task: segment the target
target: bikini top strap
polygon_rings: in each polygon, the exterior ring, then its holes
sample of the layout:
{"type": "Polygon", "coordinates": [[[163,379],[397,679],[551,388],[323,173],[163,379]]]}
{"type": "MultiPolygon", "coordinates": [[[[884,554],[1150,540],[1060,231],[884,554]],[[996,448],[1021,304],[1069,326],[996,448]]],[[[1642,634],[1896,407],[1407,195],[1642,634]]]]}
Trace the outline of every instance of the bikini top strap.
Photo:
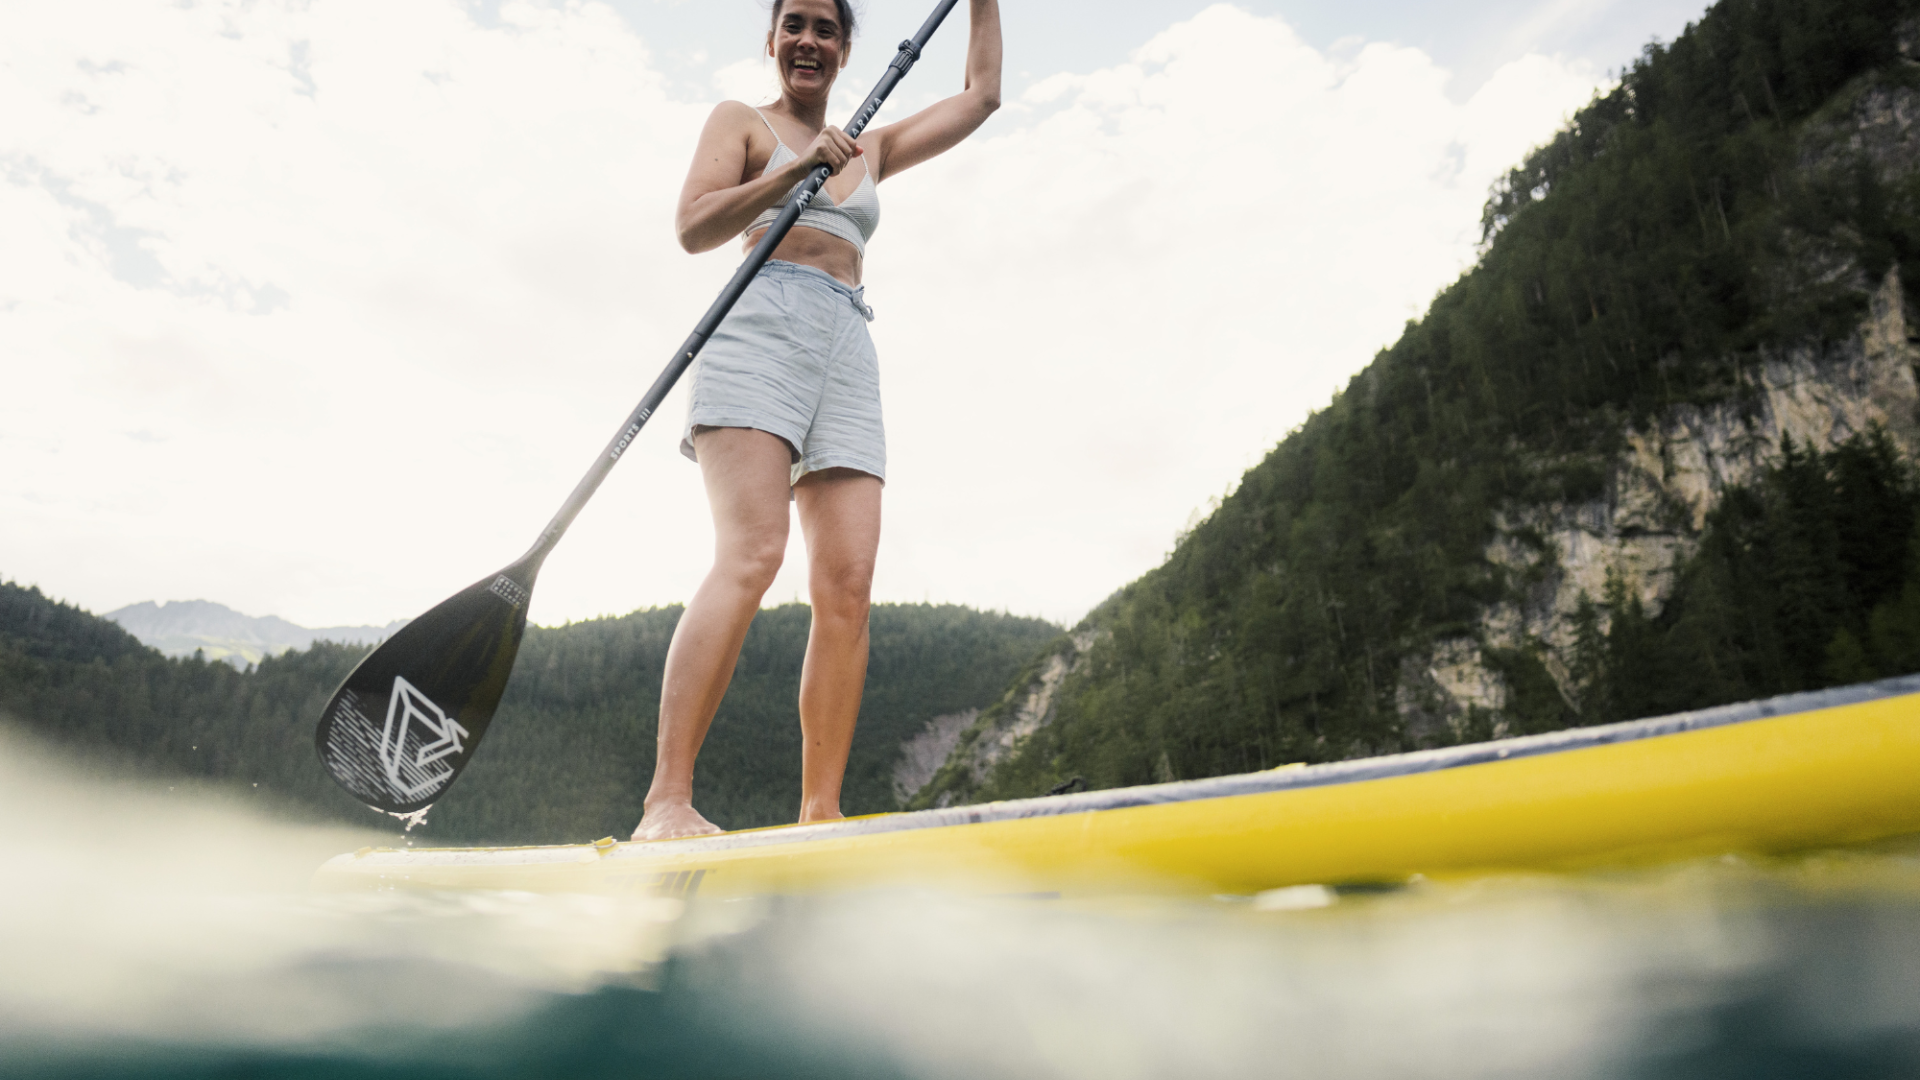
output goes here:
{"type": "Polygon", "coordinates": [[[774,129],[769,120],[759,108],[755,107],[754,110],[767,128],[775,137],[777,146],[785,146],[784,141],[776,129],[774,129]]]}

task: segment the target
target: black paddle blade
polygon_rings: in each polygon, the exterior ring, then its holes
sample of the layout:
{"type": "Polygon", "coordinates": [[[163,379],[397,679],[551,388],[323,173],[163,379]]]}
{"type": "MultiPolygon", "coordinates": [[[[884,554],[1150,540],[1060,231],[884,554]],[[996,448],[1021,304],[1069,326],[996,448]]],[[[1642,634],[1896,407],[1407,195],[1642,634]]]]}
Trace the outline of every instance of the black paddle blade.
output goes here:
{"type": "Polygon", "coordinates": [[[522,562],[474,584],[412,621],[365,658],[334,693],[315,732],[320,759],[336,783],[371,806],[394,813],[411,813],[434,803],[467,764],[492,718],[510,676],[526,623],[526,608],[537,568],[522,562]]]}

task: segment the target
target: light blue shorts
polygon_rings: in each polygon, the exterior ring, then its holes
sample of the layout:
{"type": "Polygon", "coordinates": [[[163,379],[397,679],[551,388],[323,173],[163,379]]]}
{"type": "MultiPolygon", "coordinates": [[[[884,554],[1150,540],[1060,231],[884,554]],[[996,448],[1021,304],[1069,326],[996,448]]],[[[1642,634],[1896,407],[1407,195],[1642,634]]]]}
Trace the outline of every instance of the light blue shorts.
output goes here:
{"type": "Polygon", "coordinates": [[[850,468],[884,479],[886,460],[877,357],[866,326],[874,316],[863,300],[864,288],[850,287],[817,268],[776,260],[765,265],[700,353],[693,370],[689,409],[681,443],[682,454],[697,461],[692,438],[695,427],[742,427],[765,431],[787,442],[792,458],[791,483],[819,469],[850,468]]]}

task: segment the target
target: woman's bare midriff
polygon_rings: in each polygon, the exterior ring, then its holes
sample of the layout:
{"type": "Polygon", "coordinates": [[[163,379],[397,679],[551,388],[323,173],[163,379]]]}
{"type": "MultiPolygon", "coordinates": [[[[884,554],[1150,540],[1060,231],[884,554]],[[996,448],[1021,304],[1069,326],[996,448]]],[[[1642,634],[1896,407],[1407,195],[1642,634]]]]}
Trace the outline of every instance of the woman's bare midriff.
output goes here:
{"type": "MultiPolygon", "coordinates": [[[[774,251],[772,258],[820,269],[850,287],[861,286],[863,257],[853,244],[835,235],[808,227],[796,225],[774,251]]],[[[764,228],[747,234],[743,248],[749,252],[765,233],[764,228]]]]}

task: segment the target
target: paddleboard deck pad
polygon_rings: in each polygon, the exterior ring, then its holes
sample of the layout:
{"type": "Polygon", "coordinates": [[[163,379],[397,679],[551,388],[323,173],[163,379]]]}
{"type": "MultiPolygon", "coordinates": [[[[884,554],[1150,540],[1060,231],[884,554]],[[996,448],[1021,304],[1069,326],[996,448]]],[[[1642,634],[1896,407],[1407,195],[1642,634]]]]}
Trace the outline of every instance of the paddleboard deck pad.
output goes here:
{"type": "Polygon", "coordinates": [[[711,897],[901,888],[1070,896],[1112,893],[1251,893],[1291,885],[1385,883],[1413,878],[1637,863],[1733,852],[1763,854],[1858,843],[1920,832],[1920,675],[1643,720],[1397,755],[1189,781],[761,829],[679,840],[504,848],[368,849],[334,858],[320,869],[315,884],[326,889],[480,889],[711,897]]]}

